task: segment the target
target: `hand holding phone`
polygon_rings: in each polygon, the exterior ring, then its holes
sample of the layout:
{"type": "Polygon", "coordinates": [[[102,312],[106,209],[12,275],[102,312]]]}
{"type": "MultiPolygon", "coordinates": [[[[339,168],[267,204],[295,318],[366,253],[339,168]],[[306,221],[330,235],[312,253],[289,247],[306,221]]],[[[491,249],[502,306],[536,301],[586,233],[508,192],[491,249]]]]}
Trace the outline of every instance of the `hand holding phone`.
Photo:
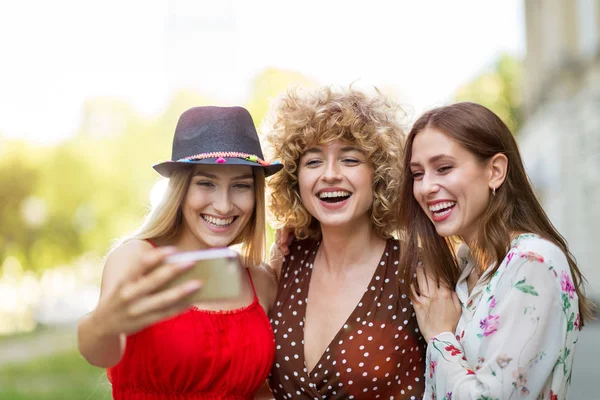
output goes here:
{"type": "Polygon", "coordinates": [[[178,264],[192,262],[196,263],[192,267],[169,282],[162,290],[174,287],[191,280],[198,280],[202,282],[202,288],[190,297],[195,302],[202,302],[234,299],[240,297],[242,290],[242,275],[243,269],[240,258],[238,253],[231,249],[223,248],[221,249],[211,249],[187,252],[176,253],[167,257],[164,263],[171,264],[178,264]]]}

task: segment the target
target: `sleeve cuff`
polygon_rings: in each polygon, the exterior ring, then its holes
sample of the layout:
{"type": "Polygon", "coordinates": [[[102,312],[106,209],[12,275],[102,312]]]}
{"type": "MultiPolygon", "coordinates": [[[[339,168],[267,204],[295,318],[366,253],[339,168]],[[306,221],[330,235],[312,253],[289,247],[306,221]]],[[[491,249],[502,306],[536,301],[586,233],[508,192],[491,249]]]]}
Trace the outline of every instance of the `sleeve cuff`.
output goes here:
{"type": "Polygon", "coordinates": [[[462,346],[455,336],[453,332],[443,332],[438,334],[430,339],[427,348],[427,352],[428,358],[434,361],[440,358],[444,358],[443,355],[446,352],[453,352],[459,349],[462,353],[462,346]]]}
{"type": "Polygon", "coordinates": [[[435,340],[442,341],[447,341],[458,342],[455,336],[452,332],[446,331],[448,332],[443,332],[436,335],[432,337],[429,341],[429,343],[430,343],[435,340]]]}

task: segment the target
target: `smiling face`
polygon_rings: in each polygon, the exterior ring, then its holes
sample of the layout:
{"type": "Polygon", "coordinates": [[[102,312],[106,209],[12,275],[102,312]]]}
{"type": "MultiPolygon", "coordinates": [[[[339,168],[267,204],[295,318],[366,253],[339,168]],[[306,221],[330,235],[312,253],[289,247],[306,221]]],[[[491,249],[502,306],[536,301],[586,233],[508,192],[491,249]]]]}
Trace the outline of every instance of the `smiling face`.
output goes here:
{"type": "Polygon", "coordinates": [[[453,139],[444,133],[434,128],[425,128],[416,135],[412,145],[410,167],[413,178],[413,195],[427,216],[433,223],[438,234],[445,237],[456,235],[468,242],[473,241],[477,236],[480,219],[490,199],[490,182],[493,174],[489,163],[478,159],[470,152],[453,139]]]}
{"type": "Polygon", "coordinates": [[[255,204],[254,177],[250,166],[225,165],[196,165],[182,205],[183,222],[181,241],[185,247],[200,248],[227,247],[241,233],[253,215],[255,204]]]}
{"type": "Polygon", "coordinates": [[[300,194],[304,207],[314,218],[320,222],[322,228],[329,226],[339,226],[355,222],[361,219],[369,220],[368,212],[373,202],[373,169],[364,153],[359,149],[347,143],[338,140],[330,143],[314,146],[306,150],[300,160],[298,170],[298,181],[300,194]]]}

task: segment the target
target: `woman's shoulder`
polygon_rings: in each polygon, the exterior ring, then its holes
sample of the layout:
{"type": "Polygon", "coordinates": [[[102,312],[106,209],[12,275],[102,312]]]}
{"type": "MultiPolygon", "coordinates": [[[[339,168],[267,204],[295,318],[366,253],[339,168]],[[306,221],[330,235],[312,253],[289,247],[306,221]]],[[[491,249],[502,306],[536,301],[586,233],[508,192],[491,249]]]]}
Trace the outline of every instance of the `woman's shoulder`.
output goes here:
{"type": "Polygon", "coordinates": [[[138,264],[138,263],[146,253],[154,248],[154,245],[145,240],[137,239],[130,239],[118,244],[112,248],[106,256],[104,269],[105,273],[114,269],[118,269],[123,273],[130,268],[138,264]]]}
{"type": "Polygon", "coordinates": [[[107,258],[137,257],[141,257],[145,252],[154,248],[155,246],[151,241],[140,239],[129,239],[118,244],[111,249],[108,254],[107,258]]]}
{"type": "Polygon", "coordinates": [[[512,241],[510,249],[505,259],[506,265],[500,274],[504,275],[504,282],[510,282],[509,288],[528,294],[548,304],[553,304],[557,312],[563,311],[567,308],[577,309],[577,294],[568,258],[561,248],[553,242],[535,234],[521,234],[512,241]]]}
{"type": "Polygon", "coordinates": [[[554,286],[558,290],[553,292],[558,294],[565,290],[569,291],[569,296],[573,295],[573,280],[569,263],[567,257],[561,248],[554,243],[535,234],[523,234],[518,236],[512,241],[510,249],[506,257],[506,273],[514,275],[517,280],[517,285],[524,285],[526,281],[528,286],[537,281],[539,287],[545,287],[547,290],[554,286]]]}
{"type": "Polygon", "coordinates": [[[255,290],[259,300],[267,312],[274,302],[277,291],[277,278],[274,270],[267,264],[265,263],[259,265],[248,267],[255,290]]]}
{"type": "Polygon", "coordinates": [[[516,255],[518,258],[541,263],[556,267],[564,267],[569,268],[567,257],[561,248],[551,241],[544,238],[536,234],[528,233],[518,235],[513,239],[507,256],[509,261],[514,260],[516,255]]]}
{"type": "Polygon", "coordinates": [[[258,282],[266,284],[276,284],[277,282],[275,273],[269,264],[264,263],[257,265],[248,267],[248,271],[249,271],[254,283],[258,283],[258,282]]]}
{"type": "Polygon", "coordinates": [[[153,249],[153,245],[144,240],[132,239],[123,242],[113,247],[106,256],[102,276],[102,293],[106,292],[124,277],[131,271],[138,266],[145,253],[153,249]]]}

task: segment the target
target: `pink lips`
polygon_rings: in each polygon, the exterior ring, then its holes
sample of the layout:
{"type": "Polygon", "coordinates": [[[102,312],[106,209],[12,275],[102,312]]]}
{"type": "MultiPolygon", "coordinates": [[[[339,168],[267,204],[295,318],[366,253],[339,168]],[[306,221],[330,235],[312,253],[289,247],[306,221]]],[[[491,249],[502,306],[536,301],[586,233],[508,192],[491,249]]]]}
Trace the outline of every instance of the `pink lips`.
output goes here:
{"type": "Polygon", "coordinates": [[[320,204],[326,209],[331,210],[337,210],[344,207],[348,202],[351,196],[339,202],[331,203],[325,201],[319,197],[319,193],[342,192],[340,191],[346,192],[350,192],[347,190],[342,188],[336,187],[329,187],[319,191],[317,195],[319,199],[320,204]]]}
{"type": "Polygon", "coordinates": [[[427,205],[428,207],[434,205],[442,203],[449,202],[454,203],[453,205],[445,209],[444,210],[442,215],[440,215],[440,211],[436,211],[434,212],[430,210],[432,217],[431,217],[434,222],[441,222],[445,220],[450,217],[453,212],[454,208],[456,204],[455,202],[450,200],[443,199],[441,200],[437,200],[432,202],[428,202],[427,205]]]}
{"type": "Polygon", "coordinates": [[[440,216],[441,215],[436,215],[436,213],[432,213],[432,218],[434,222],[440,222],[445,220],[448,218],[449,218],[453,211],[454,205],[451,209],[450,207],[450,211],[440,216]]]}
{"type": "Polygon", "coordinates": [[[336,210],[341,208],[346,205],[349,199],[349,198],[342,201],[337,202],[333,203],[329,203],[322,200],[320,200],[320,204],[325,208],[331,210],[336,210]]]}

